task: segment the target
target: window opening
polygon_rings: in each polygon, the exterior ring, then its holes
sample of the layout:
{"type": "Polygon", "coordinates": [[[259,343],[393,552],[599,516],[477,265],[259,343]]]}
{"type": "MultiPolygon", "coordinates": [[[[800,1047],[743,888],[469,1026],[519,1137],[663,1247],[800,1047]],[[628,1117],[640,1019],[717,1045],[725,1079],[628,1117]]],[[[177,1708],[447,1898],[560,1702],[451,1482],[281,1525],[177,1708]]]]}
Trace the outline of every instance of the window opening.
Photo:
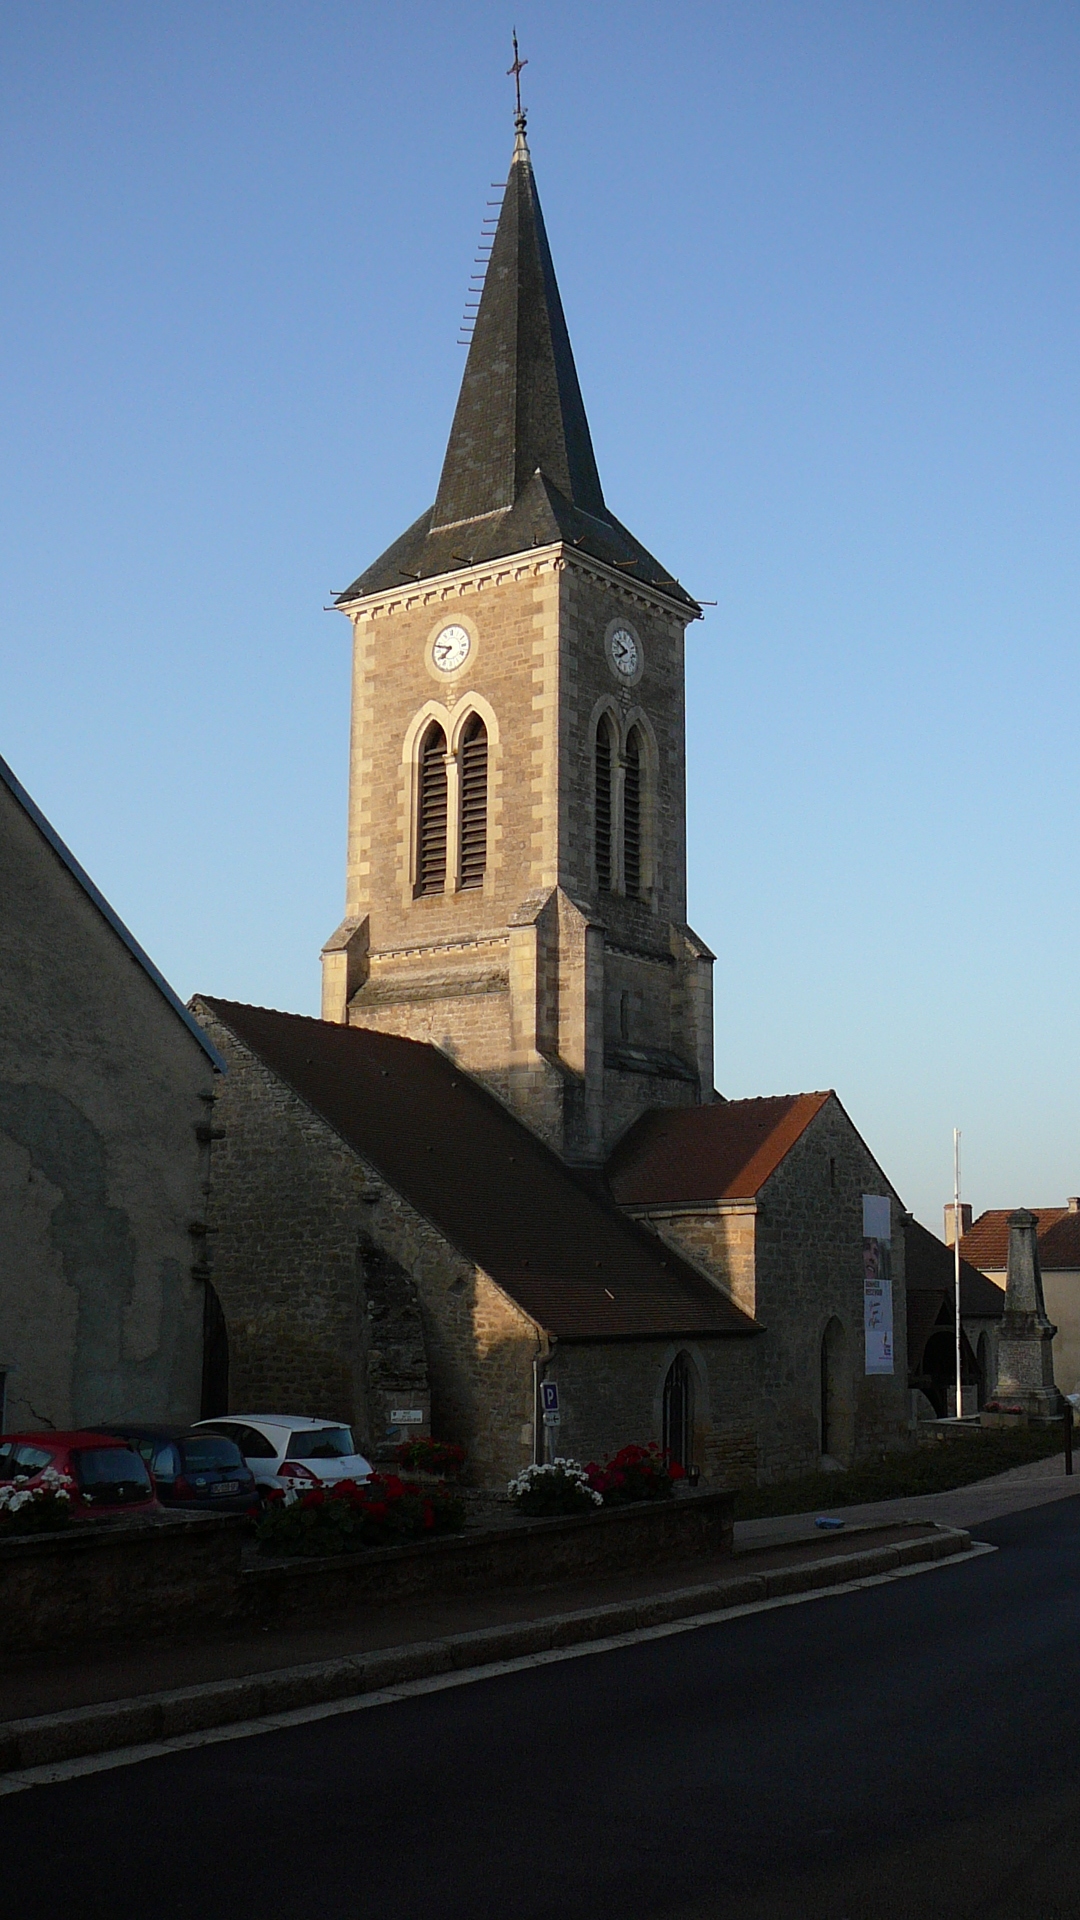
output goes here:
{"type": "Polygon", "coordinates": [[[468,722],[463,739],[460,760],[461,777],[460,830],[460,871],[459,884],[462,889],[482,887],[486,864],[488,760],[488,737],[483,721],[476,715],[468,722]]]}
{"type": "Polygon", "coordinates": [[[672,1460],[685,1468],[692,1463],[694,1415],[694,1393],[692,1364],[688,1355],[682,1351],[673,1360],[665,1379],[663,1399],[663,1443],[665,1451],[672,1460]]]}
{"type": "Polygon", "coordinates": [[[610,891],[612,884],[612,744],[609,723],[601,718],[596,735],[595,819],[595,850],[598,887],[604,891],[610,891]]]}
{"type": "Polygon", "coordinates": [[[628,991],[620,992],[619,1013],[620,1038],[624,1041],[630,1041],[630,996],[628,991]]]}
{"type": "Polygon", "coordinates": [[[421,751],[416,892],[421,895],[444,892],[447,860],[447,794],[446,739],[442,728],[434,723],[425,735],[421,751]]]}
{"type": "Polygon", "coordinates": [[[624,781],[624,881],[626,895],[631,898],[641,898],[641,746],[637,730],[633,729],[629,735],[626,747],[624,781]]]}

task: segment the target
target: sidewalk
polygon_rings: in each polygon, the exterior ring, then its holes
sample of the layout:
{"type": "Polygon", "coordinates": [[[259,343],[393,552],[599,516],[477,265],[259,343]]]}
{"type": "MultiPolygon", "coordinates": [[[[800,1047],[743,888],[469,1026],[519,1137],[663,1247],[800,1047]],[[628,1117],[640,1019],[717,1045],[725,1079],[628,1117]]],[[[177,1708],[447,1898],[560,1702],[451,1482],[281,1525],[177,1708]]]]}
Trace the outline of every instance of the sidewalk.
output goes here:
{"type": "Polygon", "coordinates": [[[807,1513],[739,1522],[735,1528],[736,1550],[761,1545],[778,1545],[814,1538],[816,1514],[844,1520],[846,1528],[905,1520],[929,1522],[970,1529],[1008,1514],[1080,1494],[1080,1445],[1077,1446],[1077,1472],[1071,1477],[1064,1475],[1064,1454],[1058,1454],[952,1490],[931,1495],[881,1501],[846,1507],[819,1508],[807,1513]]]}

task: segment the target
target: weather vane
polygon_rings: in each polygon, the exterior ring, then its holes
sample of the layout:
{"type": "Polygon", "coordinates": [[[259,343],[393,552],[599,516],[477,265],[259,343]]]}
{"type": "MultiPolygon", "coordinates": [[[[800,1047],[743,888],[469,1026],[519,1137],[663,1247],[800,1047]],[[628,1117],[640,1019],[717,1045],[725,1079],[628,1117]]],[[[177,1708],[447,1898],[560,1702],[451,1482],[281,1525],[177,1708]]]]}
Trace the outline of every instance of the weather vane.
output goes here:
{"type": "Polygon", "coordinates": [[[514,56],[513,64],[507,71],[508,75],[512,75],[515,81],[516,99],[516,123],[523,126],[526,118],[522,108],[520,75],[528,60],[521,60],[519,53],[518,41],[515,28],[512,35],[514,56]]]}

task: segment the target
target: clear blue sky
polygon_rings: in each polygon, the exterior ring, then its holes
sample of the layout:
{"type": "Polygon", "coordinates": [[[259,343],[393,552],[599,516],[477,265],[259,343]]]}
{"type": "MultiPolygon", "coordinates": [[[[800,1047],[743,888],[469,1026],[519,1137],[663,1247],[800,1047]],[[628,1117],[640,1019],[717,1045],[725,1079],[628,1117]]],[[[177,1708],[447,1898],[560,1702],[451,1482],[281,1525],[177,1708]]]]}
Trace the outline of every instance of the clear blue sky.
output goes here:
{"type": "Polygon", "coordinates": [[[834,1086],[908,1204],[935,1227],[951,1180],[951,1127],[964,1128],[966,1196],[981,1206],[1059,1202],[1080,1186],[1077,854],[1080,12],[1055,0],[710,0],[710,4],[312,0],[10,0],[0,14],[0,750],[175,986],[316,1012],[319,947],[342,913],[348,706],[348,624],[323,606],[431,501],[464,358],[455,341],[480,222],[512,145],[508,33],[520,30],[534,160],[607,497],[615,511],[709,607],[689,644],[690,919],[717,951],[717,1086],[732,1096],[834,1086]]]}

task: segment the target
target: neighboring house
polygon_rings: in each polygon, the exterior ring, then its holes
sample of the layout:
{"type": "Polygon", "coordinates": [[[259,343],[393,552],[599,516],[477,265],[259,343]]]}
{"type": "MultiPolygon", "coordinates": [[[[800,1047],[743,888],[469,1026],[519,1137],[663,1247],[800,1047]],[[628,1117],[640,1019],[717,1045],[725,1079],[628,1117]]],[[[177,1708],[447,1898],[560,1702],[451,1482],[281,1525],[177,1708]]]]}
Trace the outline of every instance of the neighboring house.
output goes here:
{"type": "Polygon", "coordinates": [[[598,1184],[571,1170],[495,1096],[431,1044],[199,996],[192,1005],[229,1064],[217,1112],[225,1134],[213,1149],[212,1211],[214,1280],[229,1328],[232,1404],[282,1404],[352,1421],[375,1453],[429,1428],[467,1444],[480,1483],[497,1486],[546,1450],[590,1459],[634,1440],[657,1438],[712,1477],[753,1477],[758,1332],[753,1319],[687,1260],[622,1214],[598,1184]],[[559,1425],[545,1430],[540,1391],[557,1387],[559,1425]]]}
{"type": "Polygon", "coordinates": [[[753,1425],[759,1472],[771,1476],[816,1465],[822,1456],[844,1465],[875,1447],[900,1444],[907,1432],[903,1210],[900,1201],[833,1092],[713,1103],[704,1107],[646,1113],[630,1130],[610,1158],[607,1173],[610,1189],[619,1204],[713,1274],[763,1330],[757,1349],[758,1370],[746,1415],[753,1425]],[[891,1222],[892,1329],[895,1346],[890,1373],[868,1374],[865,1366],[863,1199],[868,1195],[886,1201],[891,1222]]]}
{"type": "MultiPolygon", "coordinates": [[[[935,1416],[945,1417],[955,1410],[955,1263],[953,1250],[908,1214],[904,1219],[909,1385],[924,1396],[935,1416]]],[[[973,1389],[974,1412],[993,1392],[996,1375],[996,1342],[1004,1306],[1003,1292],[963,1256],[960,1264],[961,1370],[964,1410],[968,1410],[968,1389],[973,1389]]]]}
{"type": "MultiPolygon", "coordinates": [[[[1031,1208],[1038,1223],[1037,1242],[1047,1315],[1057,1331],[1053,1344],[1055,1381],[1062,1394],[1080,1392],[1080,1197],[1072,1196],[1064,1206],[1031,1208]]],[[[986,1210],[962,1233],[961,1253],[1004,1293],[1006,1277],[1009,1209],[986,1210]]]]}
{"type": "Polygon", "coordinates": [[[203,1403],[204,1319],[215,1320],[204,1282],[204,1189],[218,1056],[208,1040],[4,763],[0,760],[0,1386],[6,1427],[85,1427],[105,1418],[193,1419],[203,1403]]]}

